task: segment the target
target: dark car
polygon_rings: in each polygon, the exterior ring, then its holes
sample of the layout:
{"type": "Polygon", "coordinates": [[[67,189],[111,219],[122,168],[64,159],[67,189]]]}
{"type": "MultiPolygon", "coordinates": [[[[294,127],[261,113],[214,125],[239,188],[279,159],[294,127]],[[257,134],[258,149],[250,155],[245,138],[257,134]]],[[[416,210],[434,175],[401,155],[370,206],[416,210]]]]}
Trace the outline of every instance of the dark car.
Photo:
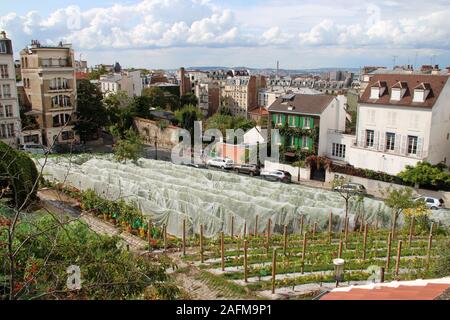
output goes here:
{"type": "Polygon", "coordinates": [[[247,174],[251,176],[259,176],[260,174],[260,170],[258,167],[258,166],[250,164],[240,164],[242,165],[237,165],[234,167],[234,171],[239,174],[240,173],[247,174]]]}

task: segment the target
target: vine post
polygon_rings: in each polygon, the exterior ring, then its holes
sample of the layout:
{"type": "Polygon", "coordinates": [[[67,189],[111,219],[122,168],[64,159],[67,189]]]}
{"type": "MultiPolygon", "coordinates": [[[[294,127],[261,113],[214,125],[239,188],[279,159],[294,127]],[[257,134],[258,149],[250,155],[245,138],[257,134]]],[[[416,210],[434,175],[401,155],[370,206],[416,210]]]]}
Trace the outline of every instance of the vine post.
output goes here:
{"type": "Polygon", "coordinates": [[[304,267],[306,254],[307,242],[307,233],[305,233],[303,239],[302,257],[301,273],[303,274],[304,272],[304,267]]]}
{"type": "Polygon", "coordinates": [[[248,245],[248,241],[246,240],[244,240],[244,280],[247,284],[248,280],[248,262],[247,257],[248,245]]]}
{"type": "Polygon", "coordinates": [[[273,249],[272,264],[272,294],[275,294],[275,289],[276,271],[276,267],[277,249],[275,248],[273,249]]]}
{"type": "Polygon", "coordinates": [[[393,232],[389,232],[388,238],[387,249],[387,254],[386,267],[386,271],[389,271],[390,263],[391,249],[392,233],[393,232]]]}
{"type": "Polygon", "coordinates": [[[225,261],[224,238],[224,233],[222,230],[220,234],[220,238],[221,256],[221,265],[222,271],[225,271],[225,261]]]}
{"type": "Polygon", "coordinates": [[[398,278],[399,273],[400,261],[401,257],[402,241],[403,240],[400,240],[398,241],[397,256],[395,270],[395,274],[398,278]]]}
{"type": "Polygon", "coordinates": [[[200,249],[201,263],[204,263],[204,256],[203,239],[203,235],[204,231],[203,229],[204,227],[202,223],[200,226],[200,249]]]}

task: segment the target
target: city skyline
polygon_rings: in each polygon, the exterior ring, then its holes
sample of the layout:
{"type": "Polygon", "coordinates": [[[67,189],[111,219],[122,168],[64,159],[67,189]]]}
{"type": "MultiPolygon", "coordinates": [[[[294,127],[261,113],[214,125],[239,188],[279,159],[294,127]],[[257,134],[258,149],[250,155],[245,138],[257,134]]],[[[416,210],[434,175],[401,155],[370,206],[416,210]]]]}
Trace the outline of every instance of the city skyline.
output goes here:
{"type": "Polygon", "coordinates": [[[16,58],[18,52],[33,39],[38,39],[44,44],[57,44],[60,40],[72,43],[77,55],[91,64],[119,61],[125,66],[172,69],[182,65],[189,66],[246,66],[252,68],[274,68],[278,59],[284,69],[330,68],[339,67],[355,68],[367,65],[378,65],[391,66],[395,63],[403,65],[439,64],[444,67],[450,64],[450,26],[446,18],[450,12],[450,7],[446,1],[435,1],[425,7],[400,1],[383,1],[376,4],[362,4],[355,0],[288,1],[229,1],[225,4],[218,1],[178,0],[171,1],[159,0],[117,1],[102,0],[73,2],[66,1],[40,3],[28,3],[19,7],[9,4],[2,5],[0,12],[0,29],[4,29],[12,40],[16,58]]]}

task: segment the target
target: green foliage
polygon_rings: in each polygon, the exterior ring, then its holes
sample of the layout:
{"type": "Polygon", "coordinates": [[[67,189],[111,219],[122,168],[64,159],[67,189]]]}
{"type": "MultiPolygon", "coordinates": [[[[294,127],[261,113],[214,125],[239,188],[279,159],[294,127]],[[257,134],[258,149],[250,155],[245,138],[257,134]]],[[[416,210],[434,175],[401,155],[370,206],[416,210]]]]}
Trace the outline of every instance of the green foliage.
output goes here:
{"type": "Polygon", "coordinates": [[[194,130],[194,122],[196,121],[200,121],[203,117],[202,113],[198,107],[191,105],[187,105],[175,112],[175,117],[181,127],[187,130],[192,134],[194,130]]]}
{"type": "Polygon", "coordinates": [[[78,135],[79,134],[82,141],[91,140],[97,134],[98,130],[108,125],[108,114],[102,100],[103,98],[102,94],[98,88],[88,80],[81,80],[78,86],[77,93],[77,119],[74,128],[78,135]]]}
{"type": "Polygon", "coordinates": [[[214,115],[207,120],[205,125],[205,129],[217,129],[221,131],[224,136],[226,136],[226,130],[232,129],[233,130],[242,129],[243,131],[247,131],[252,128],[256,126],[256,122],[254,120],[248,119],[241,117],[235,117],[231,115],[227,114],[227,108],[222,108],[220,112],[214,115]]]}
{"type": "Polygon", "coordinates": [[[99,80],[101,76],[108,73],[105,67],[103,65],[99,70],[91,71],[93,72],[88,73],[88,80],[99,80]]]}
{"type": "Polygon", "coordinates": [[[7,195],[11,198],[16,207],[20,207],[28,204],[36,199],[37,187],[37,180],[39,176],[37,169],[34,163],[26,153],[14,149],[0,141],[0,189],[5,191],[9,190],[10,191],[7,195]]]}
{"type": "Polygon", "coordinates": [[[375,180],[392,183],[403,184],[400,178],[381,172],[377,172],[372,170],[356,168],[352,166],[347,165],[347,166],[338,165],[333,163],[331,166],[331,171],[336,173],[340,173],[348,175],[360,177],[375,180]]]}
{"type": "MultiPolygon", "coordinates": [[[[145,257],[137,256],[124,250],[120,246],[119,238],[115,237],[101,236],[94,233],[82,222],[62,223],[48,214],[34,221],[21,221],[17,226],[16,237],[14,243],[14,250],[18,250],[16,259],[14,295],[16,299],[124,299],[142,298],[146,288],[157,284],[163,286],[168,280],[165,270],[166,264],[155,264],[145,257]],[[80,266],[81,275],[81,290],[68,290],[67,285],[68,274],[66,269],[72,265],[80,266]],[[25,241],[25,245],[19,245],[25,241]]],[[[164,298],[173,299],[179,294],[172,286],[171,290],[160,290],[165,293],[164,298]]],[[[9,274],[9,270],[1,268],[2,275],[9,274]]],[[[0,259],[4,259],[6,255],[2,254],[0,259]]],[[[5,265],[5,261],[1,261],[1,266],[5,265]]],[[[8,292],[0,292],[1,296],[8,292]]]]}
{"type": "Polygon", "coordinates": [[[131,160],[135,162],[139,159],[142,153],[143,146],[142,141],[139,135],[132,129],[128,129],[125,133],[125,138],[120,138],[115,145],[114,152],[116,160],[120,162],[131,160]]]}
{"type": "Polygon", "coordinates": [[[182,108],[185,106],[189,105],[196,106],[198,105],[198,100],[195,94],[191,93],[188,93],[180,97],[180,104],[182,108]]]}
{"type": "Polygon", "coordinates": [[[392,208],[392,234],[395,235],[398,217],[402,214],[404,210],[416,208],[424,204],[414,201],[413,196],[413,190],[409,188],[397,188],[388,187],[383,193],[387,198],[383,201],[388,207],[392,208]]]}
{"type": "Polygon", "coordinates": [[[450,241],[446,241],[448,242],[442,244],[439,249],[439,257],[436,257],[438,258],[432,260],[432,268],[431,268],[434,276],[437,277],[448,277],[450,274],[450,241]]]}
{"type": "Polygon", "coordinates": [[[406,166],[405,170],[399,173],[398,176],[406,183],[413,186],[419,185],[426,186],[433,186],[445,189],[450,190],[450,172],[444,172],[444,166],[440,165],[432,165],[426,162],[419,162],[415,167],[411,166],[406,166]]]}
{"type": "Polygon", "coordinates": [[[145,88],[143,91],[142,96],[147,98],[150,107],[157,108],[165,109],[167,106],[168,102],[165,96],[164,91],[157,87],[151,87],[149,88],[145,88]]]}

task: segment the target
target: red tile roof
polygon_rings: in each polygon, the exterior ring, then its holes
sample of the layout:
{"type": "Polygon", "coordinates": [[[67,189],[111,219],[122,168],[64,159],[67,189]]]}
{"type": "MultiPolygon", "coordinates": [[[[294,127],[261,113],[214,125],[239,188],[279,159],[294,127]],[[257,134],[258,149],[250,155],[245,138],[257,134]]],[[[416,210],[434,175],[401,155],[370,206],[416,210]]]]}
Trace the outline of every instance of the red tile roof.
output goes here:
{"type": "Polygon", "coordinates": [[[371,79],[371,84],[366,89],[360,99],[361,103],[384,105],[408,106],[428,108],[432,108],[436,102],[449,78],[448,76],[430,75],[402,74],[376,74],[371,79]],[[413,102],[414,89],[417,87],[424,87],[430,89],[430,93],[424,103],[413,102]],[[406,86],[406,92],[400,101],[391,101],[390,97],[392,88],[397,87],[399,82],[402,83],[402,87],[406,86]],[[371,99],[371,88],[380,86],[386,87],[382,95],[379,99],[371,99]]]}
{"type": "Polygon", "coordinates": [[[434,300],[441,296],[446,290],[450,288],[450,277],[440,279],[407,281],[405,281],[377,284],[362,286],[356,286],[344,288],[339,288],[335,289],[321,298],[320,300],[434,300]]]}
{"type": "Polygon", "coordinates": [[[78,80],[87,79],[87,73],[81,72],[76,72],[76,79],[78,80]]]}
{"type": "Polygon", "coordinates": [[[262,116],[268,116],[269,114],[269,112],[264,108],[256,108],[251,110],[247,113],[259,115],[262,116]]]}

